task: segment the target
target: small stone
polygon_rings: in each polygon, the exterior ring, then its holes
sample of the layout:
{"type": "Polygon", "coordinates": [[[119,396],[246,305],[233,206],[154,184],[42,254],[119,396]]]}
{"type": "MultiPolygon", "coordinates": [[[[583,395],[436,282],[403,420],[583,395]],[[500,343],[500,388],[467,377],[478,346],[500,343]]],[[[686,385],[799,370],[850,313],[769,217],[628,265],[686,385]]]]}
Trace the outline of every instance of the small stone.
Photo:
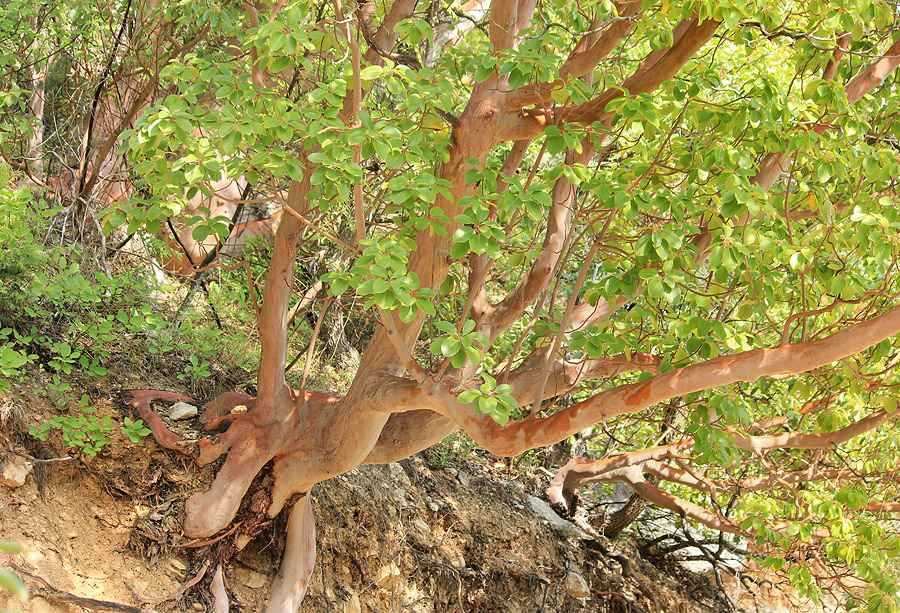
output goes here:
{"type": "Polygon", "coordinates": [[[471,479],[469,475],[464,472],[459,472],[457,478],[460,483],[463,487],[468,488],[471,486],[471,479]]]}
{"type": "Polygon", "coordinates": [[[527,495],[527,500],[531,508],[540,518],[546,525],[549,525],[559,532],[568,535],[576,535],[581,536],[582,532],[575,524],[560,517],[550,506],[546,501],[531,495],[527,495]]]}
{"type": "Polygon", "coordinates": [[[456,477],[459,473],[459,471],[455,468],[451,466],[449,466],[443,469],[449,475],[453,477],[456,477]]]}
{"type": "Polygon", "coordinates": [[[183,420],[194,417],[198,414],[198,409],[196,406],[183,402],[178,402],[171,406],[168,414],[169,418],[176,421],[183,420]]]}
{"type": "Polygon", "coordinates": [[[344,606],[343,613],[361,613],[362,609],[358,594],[351,590],[352,589],[346,588],[350,595],[349,600],[345,601],[344,606]]]}
{"type": "Polygon", "coordinates": [[[169,561],[170,566],[175,569],[182,571],[186,571],[188,568],[188,564],[183,560],[176,558],[174,558],[169,561]]]}
{"type": "Polygon", "coordinates": [[[201,612],[205,610],[203,605],[201,603],[195,602],[192,606],[195,611],[201,612]]]}
{"type": "Polygon", "coordinates": [[[400,577],[400,570],[396,563],[392,562],[383,566],[378,573],[375,582],[376,584],[385,589],[393,589],[398,585],[400,577]]]}
{"type": "Polygon", "coordinates": [[[587,582],[580,574],[571,571],[567,573],[565,581],[565,589],[568,594],[574,598],[589,598],[591,595],[590,588],[587,582]]]}
{"type": "Polygon", "coordinates": [[[423,533],[430,533],[430,526],[426,522],[421,519],[417,518],[414,522],[416,529],[423,533]]]}
{"type": "Polygon", "coordinates": [[[438,511],[440,507],[439,506],[436,502],[432,501],[427,503],[428,508],[433,512],[437,512],[438,511]]]}
{"type": "Polygon", "coordinates": [[[0,471],[0,483],[12,488],[23,486],[28,475],[33,468],[33,463],[27,461],[23,458],[18,456],[11,456],[3,465],[0,471]]]}
{"type": "Polygon", "coordinates": [[[451,560],[451,564],[454,568],[458,569],[462,569],[466,567],[466,560],[460,552],[455,558],[451,560]]]}
{"type": "Polygon", "coordinates": [[[398,482],[401,486],[408,487],[411,483],[409,478],[402,466],[398,463],[389,463],[388,467],[392,479],[398,482]]]}
{"type": "Polygon", "coordinates": [[[0,472],[0,483],[12,488],[23,486],[28,475],[31,471],[33,467],[33,463],[27,461],[19,456],[12,456],[5,461],[0,472]]]}

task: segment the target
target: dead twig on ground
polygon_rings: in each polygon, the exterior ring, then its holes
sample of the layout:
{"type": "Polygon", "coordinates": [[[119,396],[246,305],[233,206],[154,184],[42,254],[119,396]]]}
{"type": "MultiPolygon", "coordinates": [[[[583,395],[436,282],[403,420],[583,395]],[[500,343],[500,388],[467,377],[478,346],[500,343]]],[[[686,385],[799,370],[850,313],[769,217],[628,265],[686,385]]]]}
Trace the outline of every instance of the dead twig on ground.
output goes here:
{"type": "Polygon", "coordinates": [[[14,564],[8,564],[14,571],[44,586],[30,590],[32,596],[39,596],[45,599],[63,603],[69,603],[93,610],[110,611],[118,611],[126,613],[153,613],[153,609],[132,606],[110,601],[106,601],[83,597],[60,590],[54,587],[40,576],[31,573],[14,564]]]}

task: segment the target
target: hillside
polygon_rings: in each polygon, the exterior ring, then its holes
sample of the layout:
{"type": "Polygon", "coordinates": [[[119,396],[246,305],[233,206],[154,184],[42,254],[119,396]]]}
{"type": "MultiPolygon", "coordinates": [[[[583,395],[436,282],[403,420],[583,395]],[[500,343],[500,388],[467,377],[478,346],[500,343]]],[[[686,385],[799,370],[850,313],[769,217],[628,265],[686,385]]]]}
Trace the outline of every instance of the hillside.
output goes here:
{"type": "MultiPolygon", "coordinates": [[[[529,464],[511,472],[471,446],[456,440],[397,464],[361,467],[315,488],[313,495],[320,552],[303,612],[486,611],[652,611],[654,606],[637,584],[639,580],[668,612],[721,610],[707,578],[683,572],[671,575],[642,560],[628,540],[601,543],[579,537],[573,530],[556,528],[533,509],[533,498],[548,481],[544,472],[529,464]],[[623,556],[634,576],[624,578],[618,556],[623,556]]],[[[275,570],[282,528],[279,521],[263,526],[259,536],[238,553],[229,539],[205,547],[187,546],[180,532],[184,498],[211,479],[216,466],[198,469],[185,457],[160,448],[149,437],[140,448],[118,434],[96,457],[82,454],[69,460],[38,464],[19,488],[0,487],[4,537],[25,545],[24,553],[6,559],[36,594],[24,611],[79,611],[67,594],[119,604],[95,605],[87,610],[214,611],[209,562],[228,557],[225,579],[233,610],[261,611],[275,570]]],[[[16,384],[3,398],[3,447],[43,458],[67,457],[57,437],[40,444],[22,434],[27,427],[52,418],[51,401],[16,384]]],[[[140,382],[136,376],[113,371],[87,393],[99,399],[98,414],[119,422],[133,410],[125,404],[126,390],[140,382]]],[[[10,597],[5,607],[18,608],[10,597]]]]}

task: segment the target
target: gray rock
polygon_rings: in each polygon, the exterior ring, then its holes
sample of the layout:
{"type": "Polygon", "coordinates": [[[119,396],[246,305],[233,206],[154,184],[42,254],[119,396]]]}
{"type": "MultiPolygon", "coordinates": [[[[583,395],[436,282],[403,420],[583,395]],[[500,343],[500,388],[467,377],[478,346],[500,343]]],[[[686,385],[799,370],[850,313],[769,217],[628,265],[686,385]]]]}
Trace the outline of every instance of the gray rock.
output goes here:
{"type": "Polygon", "coordinates": [[[471,486],[471,477],[463,472],[458,472],[457,479],[463,487],[468,488],[471,486]]]}
{"type": "Polygon", "coordinates": [[[440,507],[439,506],[436,502],[432,501],[431,501],[427,503],[428,509],[432,511],[432,512],[436,512],[438,511],[440,507]]]}
{"type": "Polygon", "coordinates": [[[451,466],[449,466],[444,468],[444,472],[453,477],[456,477],[459,473],[459,471],[455,468],[451,466]]]}
{"type": "Polygon", "coordinates": [[[556,530],[567,535],[576,535],[582,538],[589,538],[575,524],[560,517],[550,506],[546,501],[531,495],[528,495],[527,499],[532,511],[546,521],[556,530]]]}
{"type": "Polygon", "coordinates": [[[411,483],[409,478],[402,466],[398,463],[394,462],[387,465],[392,479],[398,482],[401,487],[409,487],[411,483]]]}
{"type": "Polygon", "coordinates": [[[196,406],[183,402],[178,402],[171,406],[168,414],[169,418],[176,421],[188,419],[194,417],[198,414],[198,409],[196,406]]]}

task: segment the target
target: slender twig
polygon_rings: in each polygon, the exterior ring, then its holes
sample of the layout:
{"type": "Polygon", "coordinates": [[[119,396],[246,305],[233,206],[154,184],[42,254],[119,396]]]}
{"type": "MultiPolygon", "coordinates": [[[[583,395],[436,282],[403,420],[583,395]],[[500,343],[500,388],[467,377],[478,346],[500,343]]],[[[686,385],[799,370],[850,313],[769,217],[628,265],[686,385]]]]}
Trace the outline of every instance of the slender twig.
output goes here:
{"type": "Polygon", "coordinates": [[[36,463],[53,463],[73,460],[74,458],[70,456],[60,457],[45,459],[37,458],[22,452],[10,449],[0,448],[0,451],[26,458],[28,461],[36,463]]]}
{"type": "Polygon", "coordinates": [[[325,315],[334,298],[328,297],[324,302],[312,334],[306,353],[306,360],[302,376],[301,384],[298,395],[301,399],[305,397],[306,386],[311,366],[316,341],[320,332],[325,315]]]}

